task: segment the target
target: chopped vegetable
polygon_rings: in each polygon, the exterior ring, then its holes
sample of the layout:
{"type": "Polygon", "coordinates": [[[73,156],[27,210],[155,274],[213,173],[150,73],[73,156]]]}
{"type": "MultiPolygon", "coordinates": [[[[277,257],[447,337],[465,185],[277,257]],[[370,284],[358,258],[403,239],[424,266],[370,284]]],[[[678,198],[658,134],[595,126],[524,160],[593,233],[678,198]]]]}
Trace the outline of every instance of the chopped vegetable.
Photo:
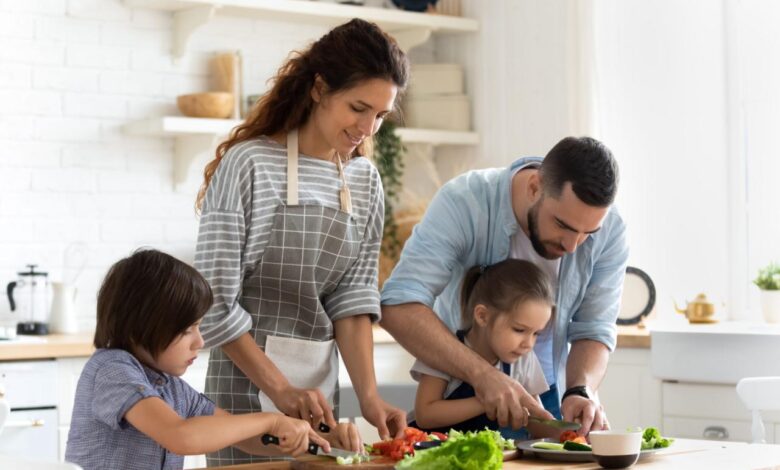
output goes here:
{"type": "Polygon", "coordinates": [[[358,464],[369,461],[369,457],[359,454],[355,454],[347,457],[342,457],[340,456],[336,457],[336,463],[339,465],[347,465],[358,464]]]}
{"type": "Polygon", "coordinates": [[[592,451],[592,449],[589,445],[573,441],[567,441],[563,443],[563,449],[569,451],[592,451]]]}
{"type": "Polygon", "coordinates": [[[641,450],[646,450],[660,448],[664,448],[668,447],[673,443],[674,439],[662,437],[658,429],[654,427],[647,427],[643,433],[643,438],[641,446],[641,450]]]}
{"type": "Polygon", "coordinates": [[[380,455],[392,458],[394,460],[399,460],[403,459],[405,455],[414,455],[415,452],[413,447],[415,443],[429,441],[429,435],[421,430],[411,427],[407,427],[404,431],[404,438],[400,438],[390,439],[378,442],[366,447],[368,453],[374,455],[380,455]]]}
{"type": "Polygon", "coordinates": [[[496,440],[493,431],[485,430],[486,431],[461,433],[451,430],[448,440],[439,446],[428,450],[418,452],[416,456],[408,456],[395,467],[400,470],[414,469],[441,470],[449,469],[458,470],[496,470],[502,468],[503,460],[503,453],[496,440]]]}
{"type": "Polygon", "coordinates": [[[567,441],[573,441],[579,436],[576,432],[571,430],[567,430],[567,431],[562,432],[560,436],[559,437],[559,443],[563,443],[567,441]]]}
{"type": "Polygon", "coordinates": [[[564,450],[564,444],[551,442],[541,441],[543,442],[537,442],[532,444],[531,447],[533,448],[545,450],[551,450],[560,451],[564,450]]]}

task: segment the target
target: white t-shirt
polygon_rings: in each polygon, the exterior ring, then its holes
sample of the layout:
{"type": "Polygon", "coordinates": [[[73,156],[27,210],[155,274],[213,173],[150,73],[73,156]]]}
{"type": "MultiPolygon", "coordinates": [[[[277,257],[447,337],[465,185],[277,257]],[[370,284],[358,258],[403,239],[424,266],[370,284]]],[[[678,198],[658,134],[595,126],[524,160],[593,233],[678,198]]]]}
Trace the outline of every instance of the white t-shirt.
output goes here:
{"type": "MultiPolygon", "coordinates": [[[[520,383],[529,394],[534,395],[539,395],[549,390],[549,386],[542,371],[541,366],[534,352],[530,351],[529,353],[519,358],[515,363],[511,364],[509,376],[520,383]]],[[[447,397],[455,391],[463,382],[459,379],[437,370],[428,366],[419,360],[416,360],[410,371],[410,375],[415,381],[419,382],[422,374],[440,378],[447,381],[447,386],[443,395],[443,399],[447,397]]],[[[408,423],[414,420],[414,412],[412,409],[408,415],[408,423]]],[[[499,360],[495,366],[499,369],[503,368],[499,360]]]]}
{"type": "MultiPolygon", "coordinates": [[[[560,265],[560,258],[555,260],[550,260],[543,257],[536,252],[530,239],[520,227],[517,233],[511,238],[510,254],[510,258],[515,259],[520,259],[532,262],[546,273],[551,282],[554,292],[557,298],[558,286],[558,280],[560,265]]],[[[540,363],[548,384],[552,384],[556,381],[554,372],[552,348],[553,344],[552,330],[552,321],[538,336],[534,349],[540,363]]],[[[519,171],[529,167],[525,166],[517,170],[519,171]]]]}

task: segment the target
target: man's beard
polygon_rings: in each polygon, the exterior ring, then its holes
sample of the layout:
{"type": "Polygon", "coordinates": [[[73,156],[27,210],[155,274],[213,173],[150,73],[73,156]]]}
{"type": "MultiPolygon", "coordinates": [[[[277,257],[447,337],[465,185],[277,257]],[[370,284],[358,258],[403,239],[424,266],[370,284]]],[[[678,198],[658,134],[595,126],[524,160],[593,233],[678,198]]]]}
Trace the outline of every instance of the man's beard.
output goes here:
{"type": "Polygon", "coordinates": [[[560,258],[558,256],[554,256],[549,253],[546,248],[539,235],[537,222],[538,218],[539,206],[542,200],[540,200],[529,209],[527,217],[527,222],[529,230],[529,238],[535,251],[541,256],[546,259],[552,260],[560,258]]]}

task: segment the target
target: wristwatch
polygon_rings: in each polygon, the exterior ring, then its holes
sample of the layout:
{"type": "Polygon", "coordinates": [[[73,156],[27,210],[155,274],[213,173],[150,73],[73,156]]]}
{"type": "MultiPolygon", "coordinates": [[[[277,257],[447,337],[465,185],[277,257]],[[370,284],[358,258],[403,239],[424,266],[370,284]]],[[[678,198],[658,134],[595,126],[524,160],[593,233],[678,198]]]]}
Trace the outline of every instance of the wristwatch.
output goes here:
{"type": "Polygon", "coordinates": [[[572,395],[576,395],[581,396],[587,399],[591,399],[594,395],[590,388],[585,385],[578,385],[580,386],[569,387],[564,393],[561,399],[562,403],[568,396],[572,395]]]}

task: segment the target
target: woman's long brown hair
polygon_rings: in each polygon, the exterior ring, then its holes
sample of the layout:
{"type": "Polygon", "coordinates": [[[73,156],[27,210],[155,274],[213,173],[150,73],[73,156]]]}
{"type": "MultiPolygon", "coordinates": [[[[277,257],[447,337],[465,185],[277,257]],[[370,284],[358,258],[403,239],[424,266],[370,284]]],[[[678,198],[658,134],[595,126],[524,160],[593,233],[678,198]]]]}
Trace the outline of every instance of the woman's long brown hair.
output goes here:
{"type": "MultiPolygon", "coordinates": [[[[402,91],[406,87],[409,76],[409,65],[407,57],[394,40],[373,23],[358,19],[336,27],[302,52],[295,52],[278,70],[270,90],[260,98],[245,121],[234,129],[228,138],[217,147],[215,158],[205,166],[204,181],[197,196],[196,209],[200,212],[209,184],[221,161],[231,147],[242,142],[262,136],[269,136],[287,132],[300,127],[308,121],[314,105],[311,92],[317,76],[321,77],[327,88],[327,94],[346,90],[370,79],[384,79],[394,83],[402,91]]],[[[372,138],[366,138],[355,150],[351,156],[371,154],[372,138]]]]}

